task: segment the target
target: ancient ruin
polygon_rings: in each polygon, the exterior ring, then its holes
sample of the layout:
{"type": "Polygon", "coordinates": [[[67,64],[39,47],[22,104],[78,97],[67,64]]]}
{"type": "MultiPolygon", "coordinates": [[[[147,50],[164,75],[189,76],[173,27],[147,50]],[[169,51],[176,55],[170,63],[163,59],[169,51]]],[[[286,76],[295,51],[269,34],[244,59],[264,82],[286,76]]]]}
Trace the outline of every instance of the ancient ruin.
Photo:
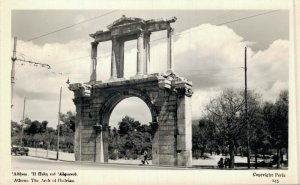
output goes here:
{"type": "Polygon", "coordinates": [[[152,165],[158,165],[181,166],[191,166],[192,156],[191,102],[192,90],[192,84],[187,80],[177,75],[173,72],[172,59],[172,38],[173,30],[170,24],[176,21],[175,17],[169,19],[145,20],[138,18],[127,17],[123,16],[107,27],[108,31],[98,31],[90,36],[95,40],[91,43],[92,53],[91,51],[92,67],[90,81],[85,84],[76,83],[70,84],[69,89],[73,91],[75,98],[73,99],[76,106],[75,155],[76,161],[85,161],[108,162],[108,145],[109,119],[112,112],[117,104],[124,99],[130,97],[138,97],[146,103],[150,110],[152,118],[151,124],[156,131],[153,137],[152,144],[152,165]],[[150,52],[150,33],[163,30],[167,30],[168,43],[167,44],[167,71],[163,74],[149,74],[150,52]],[[100,42],[112,41],[111,64],[111,72],[110,79],[106,81],[97,81],[97,48],[100,42]],[[137,64],[136,75],[128,79],[124,79],[124,42],[137,39],[137,64]]]}

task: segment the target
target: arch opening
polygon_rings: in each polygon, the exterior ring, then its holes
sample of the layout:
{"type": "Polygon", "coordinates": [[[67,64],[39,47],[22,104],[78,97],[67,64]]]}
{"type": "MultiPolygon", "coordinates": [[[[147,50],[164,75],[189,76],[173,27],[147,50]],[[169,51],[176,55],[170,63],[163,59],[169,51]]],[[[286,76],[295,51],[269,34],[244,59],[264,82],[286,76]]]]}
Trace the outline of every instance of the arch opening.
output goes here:
{"type": "Polygon", "coordinates": [[[108,137],[104,139],[108,142],[104,151],[106,150],[108,154],[108,158],[107,162],[112,163],[135,164],[142,164],[145,156],[145,150],[147,153],[147,161],[143,162],[146,164],[151,164],[152,152],[152,143],[154,132],[150,123],[153,121],[153,116],[150,110],[151,108],[141,98],[132,96],[130,97],[124,96],[126,97],[121,97],[112,103],[107,117],[108,121],[107,123],[109,130],[108,137]]]}

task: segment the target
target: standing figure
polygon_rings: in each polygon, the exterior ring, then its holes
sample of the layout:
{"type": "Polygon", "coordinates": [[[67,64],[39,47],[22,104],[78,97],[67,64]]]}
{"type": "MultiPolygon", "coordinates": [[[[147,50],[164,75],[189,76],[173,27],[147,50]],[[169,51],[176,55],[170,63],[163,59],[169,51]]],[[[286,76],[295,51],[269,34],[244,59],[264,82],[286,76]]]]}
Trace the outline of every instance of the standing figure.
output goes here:
{"type": "Polygon", "coordinates": [[[225,161],[225,168],[231,168],[231,162],[230,158],[226,158],[225,161]]]}
{"type": "Polygon", "coordinates": [[[148,156],[147,150],[145,149],[143,153],[143,158],[142,163],[145,164],[145,163],[149,164],[147,160],[148,156]]]}
{"type": "Polygon", "coordinates": [[[224,168],[224,162],[222,156],[218,162],[218,167],[220,168],[224,168]]]}

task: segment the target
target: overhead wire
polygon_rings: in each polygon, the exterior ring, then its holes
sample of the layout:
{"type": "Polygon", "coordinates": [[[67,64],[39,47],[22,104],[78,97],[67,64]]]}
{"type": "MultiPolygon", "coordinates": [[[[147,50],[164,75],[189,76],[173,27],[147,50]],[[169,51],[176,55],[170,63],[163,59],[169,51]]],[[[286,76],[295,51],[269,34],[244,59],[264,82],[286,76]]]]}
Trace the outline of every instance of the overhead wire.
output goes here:
{"type": "Polygon", "coordinates": [[[100,15],[99,16],[91,17],[93,18],[86,19],[77,23],[64,27],[50,32],[48,33],[43,34],[38,36],[36,36],[27,40],[28,41],[32,41],[43,37],[48,35],[62,31],[66,29],[68,29],[76,26],[80,24],[88,22],[102,17],[108,15],[117,11],[121,11],[119,10],[114,10],[100,15]]]}
{"type": "MultiPolygon", "coordinates": [[[[273,11],[269,11],[253,15],[237,19],[216,24],[218,26],[235,22],[251,18],[263,15],[272,13],[280,10],[271,10],[273,11]]],[[[185,34],[200,30],[208,29],[209,28],[214,26],[216,25],[212,25],[204,28],[195,29],[188,32],[183,32],[176,34],[173,35],[175,36],[183,35],[185,34]]],[[[87,56],[83,56],[75,58],[62,61],[62,62],[69,61],[78,60],[78,59],[90,57],[90,55],[85,55],[87,56]]],[[[160,38],[156,39],[149,41],[151,42],[155,42],[164,39],[168,38],[166,37],[162,37],[160,38]]],[[[136,45],[130,45],[124,48],[127,49],[131,49],[129,48],[136,45]]],[[[57,62],[53,64],[60,63],[58,62],[57,62]]],[[[218,18],[220,16],[219,14],[218,18]]],[[[214,20],[214,19],[215,18],[211,19],[214,20]]],[[[116,9],[115,11],[117,11],[116,9]]],[[[228,14],[227,12],[226,14],[228,14]]]]}
{"type": "MultiPolygon", "coordinates": [[[[187,32],[183,32],[176,34],[173,35],[176,36],[187,34],[192,32],[201,30],[208,29],[214,26],[218,26],[240,21],[256,17],[263,15],[270,14],[278,11],[280,10],[273,10],[269,11],[257,14],[244,17],[220,23],[203,28],[195,29],[192,30],[187,32]]],[[[120,10],[113,10],[113,11],[88,19],[84,20],[80,22],[63,28],[50,32],[46,34],[41,35],[31,39],[30,40],[38,39],[39,38],[55,33],[75,26],[101,17],[112,13],[120,10]]],[[[69,59],[58,62],[53,63],[53,65],[56,65],[72,61],[77,60],[84,58],[90,57],[90,55],[85,55],[87,56],[76,57],[78,58],[69,59]]],[[[168,38],[166,37],[162,37],[160,38],[156,39],[149,41],[151,42],[155,42],[164,39],[168,38]]],[[[110,54],[109,53],[102,56],[97,57],[98,59],[103,58],[105,57],[103,56],[110,56],[110,54]]],[[[213,20],[219,19],[217,18],[221,16],[219,14],[218,16],[212,19],[211,18],[211,22],[213,20]]],[[[125,49],[130,49],[130,46],[136,46],[134,45],[130,45],[124,48],[125,49]]],[[[230,13],[230,12],[225,13],[225,15],[231,14],[230,13]]]]}

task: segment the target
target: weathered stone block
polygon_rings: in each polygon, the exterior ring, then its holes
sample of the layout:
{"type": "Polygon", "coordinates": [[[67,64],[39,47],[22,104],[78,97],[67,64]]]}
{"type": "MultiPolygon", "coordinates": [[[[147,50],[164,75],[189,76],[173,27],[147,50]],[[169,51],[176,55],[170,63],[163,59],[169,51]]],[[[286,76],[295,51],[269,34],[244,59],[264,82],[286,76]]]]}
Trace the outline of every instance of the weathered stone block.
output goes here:
{"type": "Polygon", "coordinates": [[[170,141],[174,142],[175,140],[175,139],[174,135],[159,135],[159,139],[162,141],[170,141]]]}
{"type": "Polygon", "coordinates": [[[176,160],[174,154],[160,154],[159,159],[159,165],[163,165],[172,166],[176,165],[175,162],[176,164],[176,160]]]}
{"type": "Polygon", "coordinates": [[[186,145],[185,144],[186,140],[185,135],[177,135],[177,139],[176,137],[177,141],[177,150],[185,150],[186,149],[186,145]]]}
{"type": "Polygon", "coordinates": [[[167,130],[160,130],[159,132],[159,136],[164,136],[173,135],[174,137],[175,133],[175,129],[169,129],[167,130]]]}
{"type": "Polygon", "coordinates": [[[175,153],[175,149],[174,145],[160,145],[159,148],[160,153],[167,154],[174,154],[175,153]]]}
{"type": "Polygon", "coordinates": [[[177,165],[180,166],[188,167],[192,166],[192,155],[190,151],[182,151],[178,153],[177,154],[177,165]]]}
{"type": "Polygon", "coordinates": [[[82,161],[95,161],[95,155],[93,154],[82,154],[81,157],[82,161]]]}
{"type": "Polygon", "coordinates": [[[165,103],[169,106],[176,106],[177,105],[177,101],[175,100],[170,100],[165,103]]]}
{"type": "Polygon", "coordinates": [[[173,125],[159,125],[159,132],[164,131],[171,131],[175,130],[176,127],[175,124],[171,124],[173,125]]]}
{"type": "Polygon", "coordinates": [[[179,124],[181,125],[177,125],[177,130],[179,135],[185,135],[185,125],[179,124]]]}

